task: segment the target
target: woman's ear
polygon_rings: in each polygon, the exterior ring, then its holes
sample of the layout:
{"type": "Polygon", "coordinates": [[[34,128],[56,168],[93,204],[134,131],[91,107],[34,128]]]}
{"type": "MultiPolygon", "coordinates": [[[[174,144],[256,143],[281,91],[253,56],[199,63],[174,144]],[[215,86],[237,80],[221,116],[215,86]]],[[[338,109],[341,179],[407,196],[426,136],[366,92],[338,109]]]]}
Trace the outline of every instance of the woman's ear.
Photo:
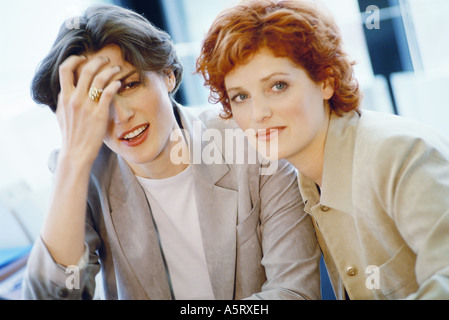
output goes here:
{"type": "Polygon", "coordinates": [[[322,85],[323,85],[322,89],[323,97],[324,100],[328,100],[331,99],[334,93],[334,79],[331,77],[330,77],[323,81],[322,85]]]}
{"type": "Polygon", "coordinates": [[[165,72],[167,77],[166,82],[167,80],[167,85],[168,91],[169,93],[173,91],[176,85],[176,77],[173,71],[171,70],[166,72],[165,72]]]}

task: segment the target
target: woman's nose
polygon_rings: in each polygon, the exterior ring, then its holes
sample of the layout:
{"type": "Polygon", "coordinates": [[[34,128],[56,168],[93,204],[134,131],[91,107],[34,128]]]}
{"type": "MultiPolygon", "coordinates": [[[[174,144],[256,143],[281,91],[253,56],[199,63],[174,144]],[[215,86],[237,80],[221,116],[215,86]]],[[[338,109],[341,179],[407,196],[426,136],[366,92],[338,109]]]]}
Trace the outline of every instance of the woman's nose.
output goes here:
{"type": "Polygon", "coordinates": [[[264,99],[253,99],[252,114],[253,120],[256,122],[262,122],[272,116],[272,111],[270,106],[268,102],[264,99]]]}
{"type": "Polygon", "coordinates": [[[115,124],[120,124],[127,123],[134,115],[135,114],[132,108],[129,107],[126,102],[119,99],[114,99],[110,106],[110,116],[113,120],[115,124]]]}

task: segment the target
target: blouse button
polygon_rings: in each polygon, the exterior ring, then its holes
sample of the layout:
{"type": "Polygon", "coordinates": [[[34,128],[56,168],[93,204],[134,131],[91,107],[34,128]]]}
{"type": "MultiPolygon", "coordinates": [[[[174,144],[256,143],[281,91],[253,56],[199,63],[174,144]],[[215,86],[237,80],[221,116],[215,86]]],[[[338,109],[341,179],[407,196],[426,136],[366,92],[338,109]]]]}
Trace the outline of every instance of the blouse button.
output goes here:
{"type": "Polygon", "coordinates": [[[354,276],[358,273],[358,269],[356,265],[350,265],[348,266],[347,266],[345,270],[347,275],[350,276],[354,276]]]}
{"type": "Polygon", "coordinates": [[[322,205],[321,207],[321,211],[326,212],[327,212],[331,209],[329,207],[322,205]]]}

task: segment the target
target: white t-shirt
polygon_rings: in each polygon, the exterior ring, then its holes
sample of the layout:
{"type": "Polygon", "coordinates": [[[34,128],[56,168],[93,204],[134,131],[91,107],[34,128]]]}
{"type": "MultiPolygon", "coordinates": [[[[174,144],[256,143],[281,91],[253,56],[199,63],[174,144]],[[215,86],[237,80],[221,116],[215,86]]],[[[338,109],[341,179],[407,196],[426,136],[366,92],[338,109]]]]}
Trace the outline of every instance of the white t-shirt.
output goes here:
{"type": "Polygon", "coordinates": [[[147,196],[158,231],[164,256],[166,261],[175,299],[179,300],[198,299],[205,300],[214,298],[212,287],[206,261],[197,211],[191,166],[175,176],[164,179],[148,179],[137,177],[147,196]]]}

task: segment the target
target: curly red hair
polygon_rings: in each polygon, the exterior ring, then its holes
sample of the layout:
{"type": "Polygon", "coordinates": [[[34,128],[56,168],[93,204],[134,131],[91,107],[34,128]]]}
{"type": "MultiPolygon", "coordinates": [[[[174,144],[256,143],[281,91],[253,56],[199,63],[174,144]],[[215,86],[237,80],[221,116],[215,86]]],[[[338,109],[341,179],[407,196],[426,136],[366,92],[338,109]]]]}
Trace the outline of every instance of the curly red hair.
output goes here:
{"type": "Polygon", "coordinates": [[[334,89],[334,96],[328,101],[333,111],[340,115],[344,112],[357,109],[361,99],[358,82],[353,76],[353,63],[342,49],[342,38],[338,27],[333,19],[326,10],[317,4],[302,0],[287,0],[283,1],[265,0],[250,0],[223,11],[214,21],[203,42],[200,55],[197,60],[196,71],[202,75],[211,91],[209,99],[212,103],[220,102],[223,106],[228,118],[232,117],[232,113],[224,82],[226,75],[238,65],[244,64],[257,52],[264,47],[271,50],[275,56],[287,57],[297,65],[305,69],[312,80],[318,83],[330,79],[334,89]]]}

